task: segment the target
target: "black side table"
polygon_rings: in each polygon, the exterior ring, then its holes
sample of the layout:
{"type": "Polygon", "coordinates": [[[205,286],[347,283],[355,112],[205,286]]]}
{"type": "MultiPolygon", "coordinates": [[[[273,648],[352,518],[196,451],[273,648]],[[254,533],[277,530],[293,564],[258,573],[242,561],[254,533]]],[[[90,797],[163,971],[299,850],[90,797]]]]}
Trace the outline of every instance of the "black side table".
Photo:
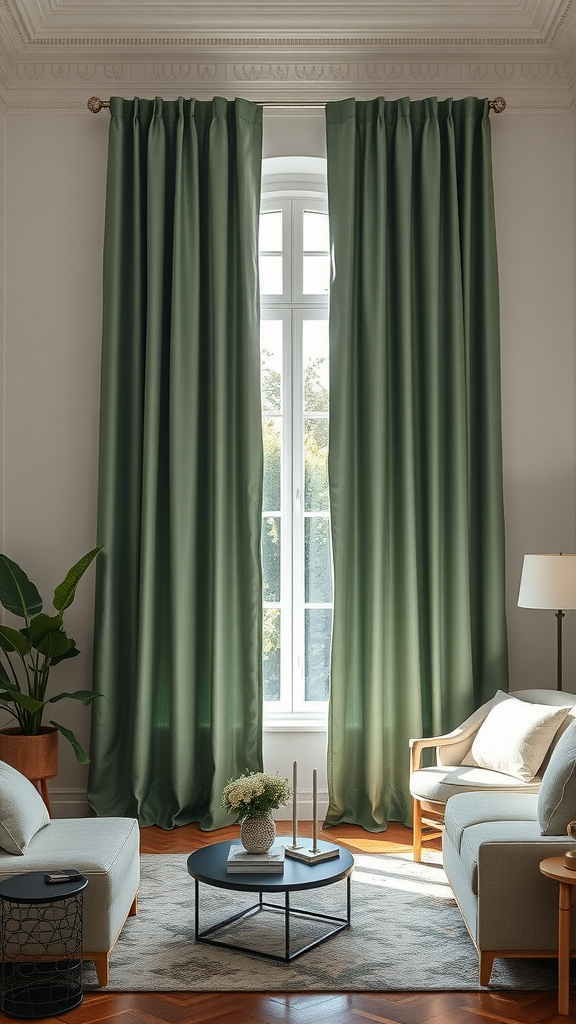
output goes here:
{"type": "Polygon", "coordinates": [[[2,962],[0,1009],[9,1016],[28,1019],[54,1016],[78,1006],[83,1000],[82,974],[83,891],[89,882],[83,875],[77,880],[56,885],[45,883],[44,872],[31,872],[15,876],[0,883],[0,951],[2,962]]]}

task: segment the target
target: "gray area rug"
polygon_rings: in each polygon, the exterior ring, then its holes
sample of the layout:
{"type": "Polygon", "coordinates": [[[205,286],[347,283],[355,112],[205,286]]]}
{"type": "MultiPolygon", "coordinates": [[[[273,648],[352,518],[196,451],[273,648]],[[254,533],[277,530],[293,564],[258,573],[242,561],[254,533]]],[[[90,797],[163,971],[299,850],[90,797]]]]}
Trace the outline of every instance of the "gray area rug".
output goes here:
{"type": "MultiPolygon", "coordinates": [[[[426,852],[426,863],[416,865],[409,855],[355,855],[355,869],[352,876],[352,927],[287,964],[264,960],[255,955],[194,943],[194,882],[187,872],[186,855],[143,855],[138,916],[128,919],[110,959],[110,983],[106,991],[384,991],[479,990],[478,958],[444,874],[439,853],[426,852]]],[[[557,960],[498,960],[494,962],[490,988],[536,990],[557,987],[557,960]]],[[[281,914],[268,911],[231,926],[227,938],[240,945],[245,940],[266,950],[283,952],[283,926],[281,914]]],[[[201,886],[201,930],[255,901],[251,896],[201,886]]],[[[345,917],[345,881],[315,892],[295,894],[291,905],[345,917]]],[[[304,945],[316,931],[315,923],[302,919],[292,930],[295,945],[304,945]]],[[[86,965],[84,979],[85,989],[98,988],[92,964],[86,965]]]]}

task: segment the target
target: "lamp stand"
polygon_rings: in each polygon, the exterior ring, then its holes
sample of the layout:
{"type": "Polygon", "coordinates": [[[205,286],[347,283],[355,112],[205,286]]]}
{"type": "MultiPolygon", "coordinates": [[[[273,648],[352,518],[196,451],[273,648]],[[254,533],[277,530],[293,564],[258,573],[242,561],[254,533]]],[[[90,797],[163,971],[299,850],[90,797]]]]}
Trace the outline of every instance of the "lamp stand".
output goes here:
{"type": "Polygon", "coordinates": [[[562,621],[565,616],[564,612],[559,609],[555,614],[557,621],[557,690],[561,692],[562,688],[562,621]]]}

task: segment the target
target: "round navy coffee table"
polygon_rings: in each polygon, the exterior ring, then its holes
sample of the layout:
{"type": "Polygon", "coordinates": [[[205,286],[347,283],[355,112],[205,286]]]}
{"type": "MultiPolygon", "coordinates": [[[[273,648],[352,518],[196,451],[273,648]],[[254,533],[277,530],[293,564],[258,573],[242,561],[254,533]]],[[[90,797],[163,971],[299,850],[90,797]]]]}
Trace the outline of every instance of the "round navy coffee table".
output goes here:
{"type": "MultiPolygon", "coordinates": [[[[195,914],[194,933],[195,941],[223,947],[283,962],[288,962],[326,941],[351,925],[351,897],[350,880],[354,865],[353,857],[346,849],[340,848],[339,857],[312,865],[286,857],[283,874],[257,873],[227,873],[227,858],[231,843],[227,841],[208,846],[191,854],[187,860],[188,872],[195,880],[195,914]],[[284,920],[284,955],[230,942],[215,936],[232,923],[242,918],[266,912],[280,913],[284,920]],[[219,889],[258,894],[258,901],[247,908],[224,919],[204,930],[200,929],[200,882],[219,889]],[[346,917],[341,917],[291,906],[290,894],[318,889],[346,880],[346,917]],[[290,923],[295,917],[311,919],[331,926],[327,932],[295,950],[291,950],[290,923]],[[263,897],[268,894],[284,894],[284,905],[267,903],[263,897]]],[[[318,845],[320,849],[334,846],[319,840],[318,845]]]]}

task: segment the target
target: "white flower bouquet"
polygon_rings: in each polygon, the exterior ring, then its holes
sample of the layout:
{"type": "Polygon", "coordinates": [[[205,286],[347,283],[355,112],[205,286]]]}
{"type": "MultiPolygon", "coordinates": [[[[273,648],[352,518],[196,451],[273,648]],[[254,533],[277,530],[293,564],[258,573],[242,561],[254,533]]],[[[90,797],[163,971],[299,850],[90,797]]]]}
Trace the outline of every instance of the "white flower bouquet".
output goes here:
{"type": "Polygon", "coordinates": [[[237,823],[246,818],[263,817],[269,814],[272,809],[278,808],[287,802],[292,794],[288,781],[277,773],[273,774],[258,772],[246,772],[241,777],[229,781],[224,788],[222,796],[222,806],[227,812],[235,815],[237,823]]]}

